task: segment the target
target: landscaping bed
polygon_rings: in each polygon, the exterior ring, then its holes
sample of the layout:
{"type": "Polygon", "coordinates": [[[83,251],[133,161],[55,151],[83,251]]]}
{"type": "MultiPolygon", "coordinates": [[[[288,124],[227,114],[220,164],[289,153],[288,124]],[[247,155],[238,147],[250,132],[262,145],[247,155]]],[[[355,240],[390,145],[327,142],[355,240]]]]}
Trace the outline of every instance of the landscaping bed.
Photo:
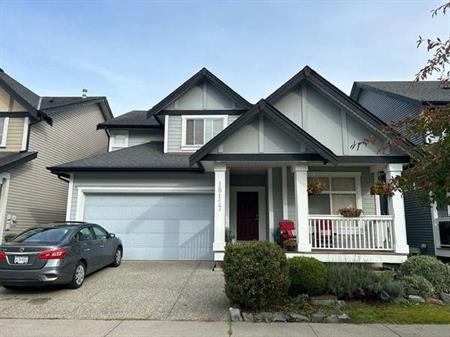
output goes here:
{"type": "Polygon", "coordinates": [[[313,258],[303,257],[295,257],[287,260],[283,250],[276,245],[266,242],[250,242],[227,244],[223,267],[225,278],[225,292],[234,305],[230,310],[231,320],[257,322],[313,322],[392,323],[403,324],[414,323],[450,323],[450,268],[432,256],[415,256],[408,259],[400,268],[387,270],[375,270],[366,265],[338,263],[325,264],[313,258]]]}

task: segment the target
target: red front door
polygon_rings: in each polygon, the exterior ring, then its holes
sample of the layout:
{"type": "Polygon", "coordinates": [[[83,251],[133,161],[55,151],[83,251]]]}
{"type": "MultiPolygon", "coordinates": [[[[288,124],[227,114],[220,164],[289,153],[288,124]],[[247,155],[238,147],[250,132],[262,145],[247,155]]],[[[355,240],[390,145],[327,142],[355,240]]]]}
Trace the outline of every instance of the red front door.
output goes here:
{"type": "Polygon", "coordinates": [[[259,225],[258,210],[258,192],[237,192],[237,204],[236,217],[237,237],[236,235],[238,241],[245,241],[258,240],[258,229],[259,225]]]}

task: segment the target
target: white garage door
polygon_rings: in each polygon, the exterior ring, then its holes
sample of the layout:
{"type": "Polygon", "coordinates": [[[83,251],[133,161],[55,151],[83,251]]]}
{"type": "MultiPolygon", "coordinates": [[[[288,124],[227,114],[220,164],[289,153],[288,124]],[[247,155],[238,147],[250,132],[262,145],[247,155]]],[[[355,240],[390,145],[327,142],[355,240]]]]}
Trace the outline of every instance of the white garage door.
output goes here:
{"type": "Polygon", "coordinates": [[[84,215],[85,221],[100,224],[110,232],[114,233],[121,238],[124,246],[124,259],[153,260],[213,260],[213,254],[212,250],[213,236],[214,200],[212,194],[172,194],[168,195],[156,194],[86,194],[84,215]]]}

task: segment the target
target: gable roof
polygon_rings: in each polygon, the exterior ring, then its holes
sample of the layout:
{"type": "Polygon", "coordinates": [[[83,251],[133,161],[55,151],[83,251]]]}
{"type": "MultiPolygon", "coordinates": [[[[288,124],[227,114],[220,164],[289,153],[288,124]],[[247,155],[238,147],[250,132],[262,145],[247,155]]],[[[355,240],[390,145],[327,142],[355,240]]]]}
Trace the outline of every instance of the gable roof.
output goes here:
{"type": "Polygon", "coordinates": [[[47,168],[53,173],[63,175],[67,175],[72,172],[113,171],[123,172],[132,171],[136,172],[161,171],[197,171],[201,173],[202,169],[200,165],[191,166],[189,162],[189,154],[175,153],[164,153],[163,148],[163,142],[152,142],[147,143],[109,152],[98,154],[79,160],[47,168]]]}
{"type": "Polygon", "coordinates": [[[207,69],[203,68],[195,74],[162,100],[154,106],[148,111],[148,117],[156,115],[160,112],[171,103],[180,97],[188,91],[199,83],[206,79],[210,82],[217,88],[226,94],[232,99],[247,109],[253,105],[246,100],[207,69]]]}
{"type": "Polygon", "coordinates": [[[87,98],[72,96],[60,96],[58,97],[40,96],[29,89],[7,74],[0,67],[0,86],[12,96],[19,103],[25,107],[33,118],[37,119],[42,118],[52,126],[52,119],[49,115],[52,109],[66,108],[70,106],[86,104],[99,104],[105,119],[113,118],[113,116],[106,97],[101,96],[85,97],[87,98]]]}
{"type": "Polygon", "coordinates": [[[283,130],[296,141],[304,144],[318,153],[325,161],[336,162],[338,157],[329,149],[314,138],[265,100],[261,99],[257,104],[252,107],[249,111],[242,115],[235,121],[193,154],[190,156],[190,163],[193,164],[201,160],[217,147],[231,135],[239,129],[246,125],[256,117],[262,115],[268,118],[276,125],[283,130]]]}
{"type": "Polygon", "coordinates": [[[148,110],[134,110],[124,114],[107,121],[101,123],[97,125],[97,129],[118,128],[161,128],[159,121],[153,115],[147,118],[147,114],[148,110]]]}
{"type": "Polygon", "coordinates": [[[38,153],[36,152],[1,152],[0,155],[0,170],[2,171],[6,171],[12,168],[20,165],[32,160],[36,158],[38,153]]]}
{"type": "MultiPolygon", "coordinates": [[[[338,105],[346,109],[358,120],[380,135],[384,137],[390,138],[391,136],[382,131],[387,125],[384,121],[379,118],[343,92],[311,68],[309,66],[305,66],[304,68],[290,79],[278,89],[266,98],[269,103],[273,103],[294,88],[304,82],[308,83],[319,90],[323,94],[329,98],[338,105]]],[[[403,140],[401,145],[409,149],[414,148],[414,144],[406,140],[403,140]]]]}
{"type": "Polygon", "coordinates": [[[450,102],[450,85],[446,85],[439,81],[421,81],[417,82],[413,81],[355,81],[350,95],[353,99],[357,99],[361,89],[365,89],[377,91],[424,103],[426,102],[431,103],[446,103],[450,102]]]}

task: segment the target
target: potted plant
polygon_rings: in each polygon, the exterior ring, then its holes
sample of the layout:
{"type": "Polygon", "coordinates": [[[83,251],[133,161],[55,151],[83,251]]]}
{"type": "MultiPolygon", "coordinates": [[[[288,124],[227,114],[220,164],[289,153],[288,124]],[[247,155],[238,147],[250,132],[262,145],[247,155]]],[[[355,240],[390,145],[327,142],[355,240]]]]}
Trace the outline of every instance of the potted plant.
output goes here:
{"type": "Polygon", "coordinates": [[[393,185],[390,183],[381,181],[377,181],[372,185],[370,190],[372,195],[378,195],[382,196],[389,197],[393,196],[393,185]]]}
{"type": "Polygon", "coordinates": [[[362,209],[360,209],[352,207],[346,207],[338,209],[338,212],[343,216],[349,218],[354,217],[358,217],[361,215],[362,211],[362,209]]]}
{"type": "Polygon", "coordinates": [[[296,251],[297,245],[296,239],[290,238],[292,239],[288,239],[284,241],[283,242],[283,247],[288,251],[296,251]]]}
{"type": "Polygon", "coordinates": [[[312,179],[308,184],[307,188],[307,192],[310,194],[318,194],[322,192],[326,189],[326,186],[324,182],[317,179],[312,179]]]}

